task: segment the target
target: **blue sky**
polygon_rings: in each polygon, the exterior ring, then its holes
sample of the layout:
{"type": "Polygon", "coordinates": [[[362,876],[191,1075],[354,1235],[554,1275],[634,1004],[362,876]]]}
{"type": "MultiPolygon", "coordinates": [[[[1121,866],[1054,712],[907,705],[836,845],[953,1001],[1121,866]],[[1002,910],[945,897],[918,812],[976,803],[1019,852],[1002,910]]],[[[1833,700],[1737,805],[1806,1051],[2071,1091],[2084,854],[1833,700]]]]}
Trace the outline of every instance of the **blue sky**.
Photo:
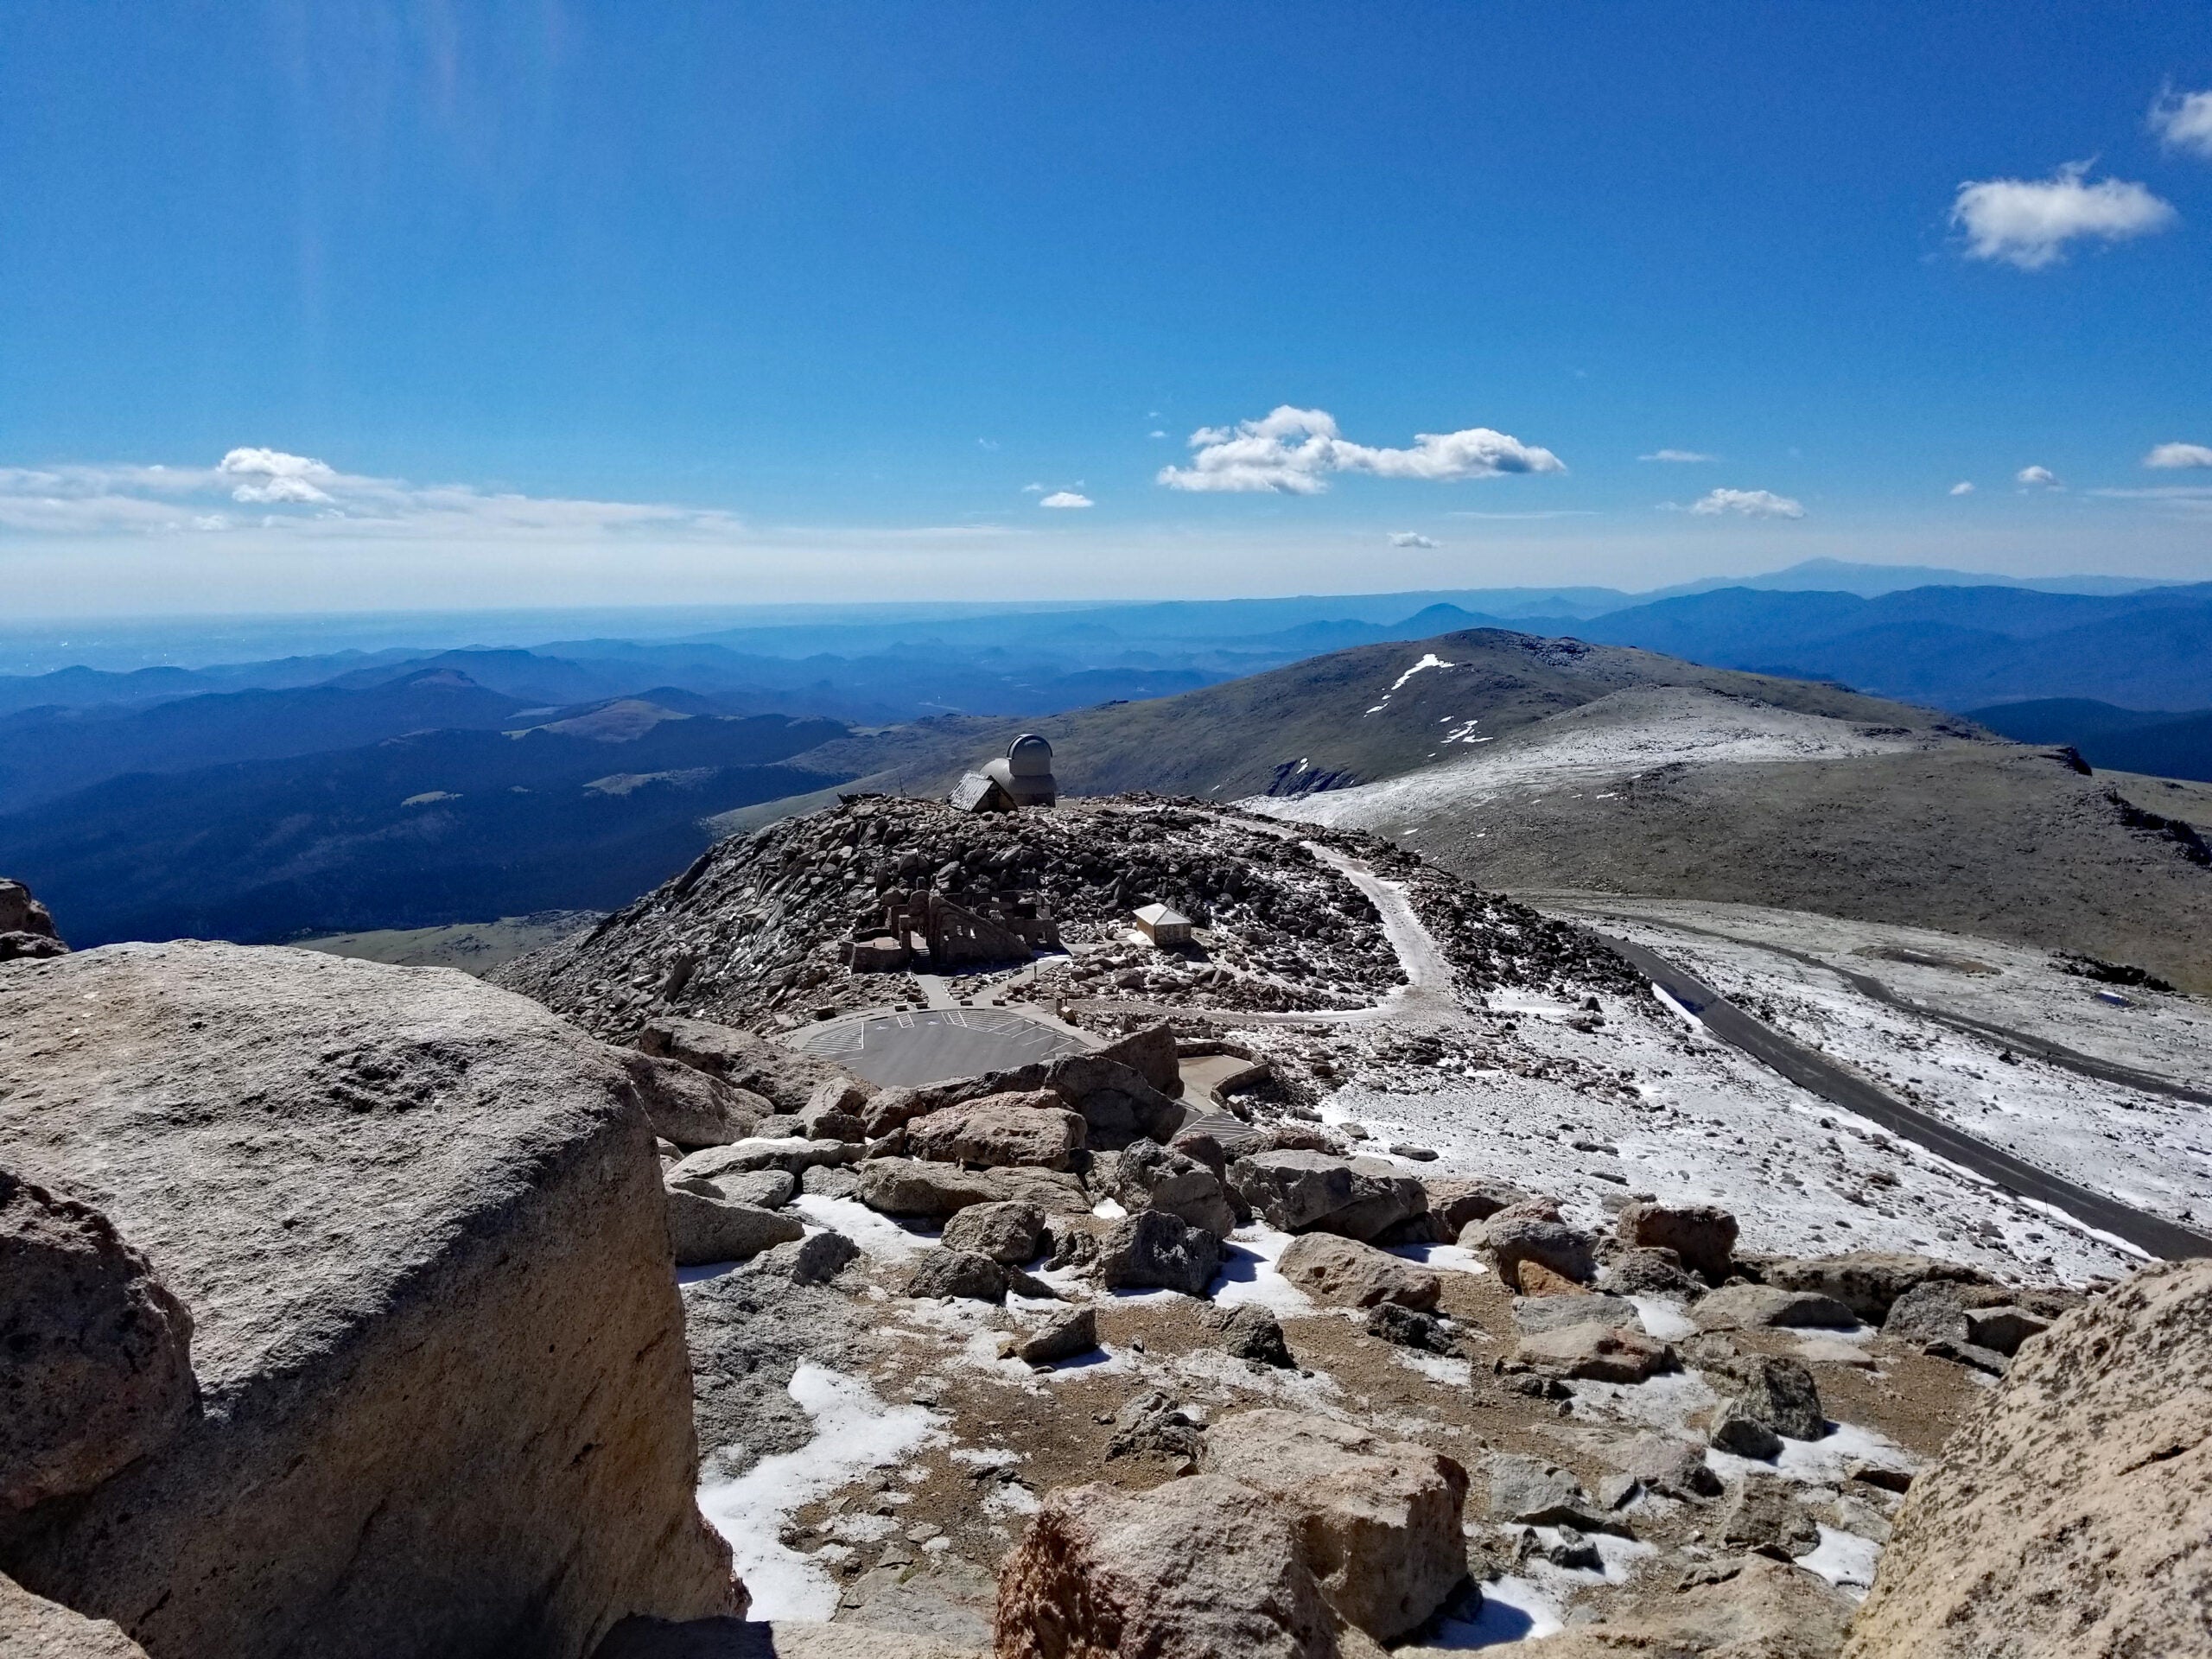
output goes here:
{"type": "Polygon", "coordinates": [[[2085,569],[2212,580],[2212,10],[2202,5],[1635,4],[908,4],[13,6],[0,92],[0,579],[29,612],[1253,593],[1589,582],[1637,587],[1825,556],[2044,574],[2085,569]]]}

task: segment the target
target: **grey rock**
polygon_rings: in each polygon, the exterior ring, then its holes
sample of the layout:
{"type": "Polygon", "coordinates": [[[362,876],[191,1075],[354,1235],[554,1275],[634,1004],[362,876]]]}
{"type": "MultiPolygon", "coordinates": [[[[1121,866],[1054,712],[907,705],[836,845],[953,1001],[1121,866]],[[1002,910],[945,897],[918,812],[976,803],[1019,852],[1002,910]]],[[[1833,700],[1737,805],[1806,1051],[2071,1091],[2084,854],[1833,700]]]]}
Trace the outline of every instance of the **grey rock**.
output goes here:
{"type": "Polygon", "coordinates": [[[1348,1160],[1316,1152],[1288,1150],[1265,1152],[1238,1160],[1229,1167],[1230,1184],[1249,1208],[1273,1226],[1287,1232],[1325,1231],[1365,1241],[1427,1211],[1427,1192],[1416,1178],[1357,1168],[1348,1160]]]}
{"type": "Polygon", "coordinates": [[[1900,1298],[1928,1283],[1986,1284],[1986,1276],[1970,1268],[1908,1252],[1867,1250],[1812,1258],[1783,1258],[1762,1263],[1758,1276],[1766,1283],[1781,1288],[1819,1293],[1840,1301],[1865,1323],[1881,1325],[1900,1298]]]}
{"type": "Polygon", "coordinates": [[[688,1154],[671,1173],[671,1180],[692,1176],[718,1182],[724,1175],[771,1169],[780,1170],[797,1176],[810,1166],[857,1162],[862,1148],[850,1143],[789,1137],[753,1137],[727,1145],[705,1148],[688,1154]]]}
{"type": "Polygon", "coordinates": [[[1514,1213],[1510,1208],[1469,1226],[1461,1235],[1460,1244],[1484,1254],[1509,1289],[1522,1290],[1522,1265],[1532,1263],[1566,1281],[1588,1284],[1595,1276],[1594,1242],[1589,1236],[1560,1220],[1514,1213]]]}
{"type": "Polygon", "coordinates": [[[906,1295],[917,1298],[937,1297],[971,1300],[994,1303],[1003,1300],[1008,1285],[1006,1268],[988,1257],[967,1251],[936,1249],[925,1254],[906,1287],[906,1295]]]}
{"type": "Polygon", "coordinates": [[[2016,1356],[2024,1341],[2048,1330],[2051,1322],[2014,1305],[2002,1305],[1995,1306],[1967,1309],[1966,1316],[1969,1344],[2008,1357],[2016,1356]]]}
{"type": "Polygon", "coordinates": [[[864,1118],[870,1094],[855,1077],[831,1077],[818,1083],[798,1113],[799,1132],[809,1138],[857,1141],[868,1138],[864,1118]]]}
{"type": "Polygon", "coordinates": [[[1235,1230],[1236,1217],[1219,1179],[1202,1162],[1141,1137],[1119,1155],[1109,1190],[1128,1211],[1160,1210],[1222,1238],[1235,1230]]]}
{"type": "Polygon", "coordinates": [[[1615,1217],[1616,1237],[1626,1248],[1672,1249],[1685,1269],[1717,1286],[1727,1278],[1739,1227],[1735,1217],[1726,1211],[1711,1205],[1674,1205],[1638,1200],[1624,1207],[1615,1217]]]}
{"type": "Polygon", "coordinates": [[[816,1165],[808,1166],[802,1173],[800,1179],[801,1191],[807,1194],[833,1198],[856,1198],[861,1179],[854,1167],[848,1166],[816,1165]]]}
{"type": "Polygon", "coordinates": [[[956,1213],[946,1222],[942,1239],[944,1249],[982,1255],[1004,1265],[1020,1265],[1033,1261],[1040,1252],[1046,1217],[1042,1211],[1033,1205],[1009,1200],[971,1205],[956,1213]]]}
{"type": "Polygon", "coordinates": [[[1176,1039],[1171,1027],[1162,1023],[1132,1033],[1093,1052],[1092,1058],[1126,1065],[1154,1090],[1166,1096],[1180,1095],[1182,1089],[1176,1039]]]}
{"type": "Polygon", "coordinates": [[[1672,1350],[1637,1330],[1586,1321],[1558,1329],[1522,1335],[1514,1352],[1518,1362],[1555,1376],[1603,1382],[1637,1383],[1673,1368],[1676,1361],[1672,1350]]]}
{"type": "Polygon", "coordinates": [[[1157,1456],[1189,1463],[1194,1467],[1204,1449],[1203,1429],[1170,1396],[1155,1389],[1129,1399],[1116,1414],[1106,1454],[1109,1460],[1127,1456],[1157,1456]]]}
{"type": "Polygon", "coordinates": [[[147,1659],[144,1650],[110,1619],[92,1620],[23,1589],[0,1574],[0,1651],[13,1659],[147,1659]]]}
{"type": "Polygon", "coordinates": [[[1325,1233],[1311,1233],[1294,1239],[1277,1259],[1277,1269],[1293,1286],[1327,1306],[1368,1308],[1384,1301],[1419,1309],[1433,1308],[1441,1294],[1441,1281],[1435,1272],[1360,1242],[1325,1233]]]}
{"type": "Polygon", "coordinates": [[[1188,1115],[1184,1105],[1150,1084],[1136,1068],[1098,1053],[1068,1056],[1052,1062],[1044,1070],[1043,1083],[1086,1120],[1089,1145],[1095,1149],[1117,1150],[1141,1136],[1164,1144],[1172,1139],[1188,1115]]]}
{"type": "Polygon", "coordinates": [[[1513,1314],[1516,1329],[1522,1334],[1563,1330],[1578,1325],[1594,1324],[1615,1328],[1643,1331],[1635,1305],[1621,1297],[1594,1294],[1543,1296],[1521,1299],[1515,1305],[1513,1314]]]}
{"type": "Polygon", "coordinates": [[[1390,1302],[1382,1302],[1370,1308],[1364,1327],[1370,1335],[1398,1346],[1456,1358],[1465,1354],[1461,1343],[1436,1315],[1390,1302]]]}
{"type": "Polygon", "coordinates": [[[48,909],[32,896],[29,889],[19,881],[0,879],[0,963],[16,960],[45,960],[69,955],[68,946],[57,936],[48,909]]]}
{"type": "Polygon", "coordinates": [[[68,955],[70,950],[65,943],[51,936],[17,931],[0,932],[0,963],[21,960],[45,960],[68,955]]]}
{"type": "Polygon", "coordinates": [[[1484,1510],[1492,1521],[1537,1526],[1573,1525],[1587,1531],[1620,1531],[1623,1526],[1596,1504],[1572,1472],[1560,1466],[1516,1453],[1491,1452],[1484,1459],[1480,1471],[1488,1481],[1484,1510]]]}
{"type": "Polygon", "coordinates": [[[671,1174],[667,1184],[766,1210],[779,1209],[789,1202],[797,1191],[798,1183],[789,1171],[773,1167],[747,1171],[737,1169],[709,1179],[704,1176],[671,1174]]]}
{"type": "Polygon", "coordinates": [[[1690,1310],[1690,1317],[1701,1332],[1720,1332],[1767,1328],[1853,1328],[1858,1322],[1849,1307],[1834,1299],[1818,1293],[1786,1290],[1765,1285],[1736,1284],[1716,1290],[1701,1298],[1690,1310]]]}
{"type": "Polygon", "coordinates": [[[1099,1243],[1096,1270],[1100,1281],[1110,1288],[1166,1287],[1196,1298],[1205,1295],[1221,1266],[1220,1238],[1162,1211],[1143,1211],[1116,1222],[1099,1243]]]}
{"type": "Polygon", "coordinates": [[[171,1440],[195,1414],[196,1389],[190,1363],[191,1316],[105,1217],[88,1205],[57,1196],[0,1169],[0,1513],[87,1491],[171,1440]]]}
{"type": "Polygon", "coordinates": [[[619,1051],[622,1064],[636,1088],[655,1134],[686,1150],[726,1144],[751,1136],[772,1109],[764,1098],[679,1062],[633,1051],[619,1051]]]}
{"type": "Polygon", "coordinates": [[[1823,1438],[1828,1431],[1817,1388],[1810,1371],[1799,1361],[1785,1358],[1748,1355],[1734,1363],[1722,1378],[1730,1387],[1716,1413],[1710,1437],[1714,1446],[1747,1458],[1770,1459],[1782,1450],[1781,1437],[1807,1441],[1823,1438]]]}
{"type": "Polygon", "coordinates": [[[1703,1294],[1708,1287],[1686,1271],[1672,1250],[1640,1249],[1623,1250],[1608,1266],[1602,1280],[1605,1290],[1622,1295],[1649,1295],[1687,1301],[1703,1294]]]}
{"type": "Polygon", "coordinates": [[[675,1059],[768,1100],[778,1111],[795,1114],[804,1109],[817,1087],[826,1081],[842,1080],[873,1094],[874,1087],[830,1062],[789,1048],[750,1032],[703,1020],[667,1016],[648,1021],[637,1035],[636,1047],[647,1054],[675,1059]]]}
{"type": "Polygon", "coordinates": [[[754,1259],[757,1270],[776,1274],[800,1284],[826,1283],[861,1255],[859,1248],[849,1236],[834,1230],[823,1230],[807,1235],[800,1240],[778,1244],[754,1259]]]}
{"type": "Polygon", "coordinates": [[[1014,1356],[1032,1366],[1054,1363],[1076,1357],[1097,1347],[1095,1311],[1083,1306],[1057,1315],[1020,1343],[1014,1356]]]}
{"type": "Polygon", "coordinates": [[[1093,1204],[1078,1179],[1071,1174],[1030,1169],[970,1171],[954,1165],[902,1158],[879,1158],[861,1163],[855,1197],[869,1207],[889,1215],[942,1219],[975,1204],[1010,1201],[1030,1202],[1051,1215],[1088,1214],[1093,1204]]]}
{"type": "Polygon", "coordinates": [[[203,1409],[169,1440],[65,1503],[41,1505],[8,1541],[10,1573],[86,1616],[122,1619],[152,1654],[377,1659],[396,1651],[576,1653],[626,1611],[684,1618],[736,1611],[728,1548],[701,1522],[685,1344],[650,1125],[620,1058],[541,1007],[453,970],[398,968],[300,950],[186,942],[110,946],[0,974],[0,1163],[34,1184],[91,1202],[149,1262],[193,1320],[191,1357],[203,1409]]]}
{"type": "Polygon", "coordinates": [[[794,1217],[672,1186],[665,1192],[671,1246],[677,1266],[695,1266],[747,1259],[772,1247],[801,1238],[804,1226],[794,1217]]]}
{"type": "Polygon", "coordinates": [[[1238,1306],[1228,1313],[1221,1327],[1223,1350],[1255,1368],[1296,1369],[1296,1362],[1287,1347],[1279,1322],[1272,1312],[1260,1305],[1249,1303],[1238,1306]]]}
{"type": "Polygon", "coordinates": [[[1785,1562],[1811,1551],[1820,1544],[1819,1526],[1797,1497],[1790,1482],[1774,1476],[1753,1475],[1738,1484],[1722,1509],[1718,1521],[1722,1543],[1785,1562]]]}
{"type": "Polygon", "coordinates": [[[1720,1494],[1724,1484],[1706,1461],[1702,1445],[1656,1434],[1643,1434],[1607,1452],[1624,1474],[1642,1490],[1682,1500],[1704,1499],[1720,1494]]]}

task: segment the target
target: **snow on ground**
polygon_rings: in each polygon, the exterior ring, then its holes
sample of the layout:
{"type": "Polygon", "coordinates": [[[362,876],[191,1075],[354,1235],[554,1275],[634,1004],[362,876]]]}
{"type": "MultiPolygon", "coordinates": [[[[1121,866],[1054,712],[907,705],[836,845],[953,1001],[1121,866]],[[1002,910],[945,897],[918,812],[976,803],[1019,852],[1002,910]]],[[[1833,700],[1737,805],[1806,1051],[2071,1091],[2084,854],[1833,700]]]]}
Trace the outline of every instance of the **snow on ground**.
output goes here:
{"type": "Polygon", "coordinates": [[[1603,999],[1605,1023],[1592,1031],[1544,1012],[1521,1012],[1511,1040],[1535,1063],[1471,1076],[1452,1054],[1418,1080],[1341,1087],[1321,1103],[1325,1121],[1359,1124],[1377,1143],[1416,1142],[1440,1154],[1424,1173],[1500,1179],[1557,1197],[1580,1224],[1597,1227],[1634,1193],[1674,1202],[1721,1204],[1740,1219],[1743,1249],[1802,1255],[1878,1247],[1919,1250],[1977,1266],[2011,1279],[2074,1284],[2130,1270],[2139,1257],[1806,1092],[1644,997],[1603,999]]]}
{"type": "Polygon", "coordinates": [[[1298,798],[1258,798],[1238,804],[1277,817],[1344,827],[1373,828],[1427,817],[1437,809],[1565,788],[1590,788],[1662,765],[1688,761],[1735,762],[1824,760],[1913,750],[1926,742],[1909,736],[1870,736],[1852,722],[1748,702],[1690,688],[1662,687],[1618,692],[1510,734],[1479,751],[1385,781],[1298,798]]]}
{"type": "MultiPolygon", "coordinates": [[[[1762,1020],[1979,1137],[2148,1212],[2200,1226],[2212,1222],[2212,1107],[2105,1082],[2012,1050],[1999,1038],[1979,1035],[1872,1000],[1833,972],[1770,950],[1629,918],[1609,923],[1616,932],[1667,954],[1762,1020]]],[[[2204,1072],[2191,1061],[2212,1050],[2212,1017],[2187,998],[2144,995],[2125,1010],[2094,1001],[2094,983],[2061,974],[2033,953],[2013,951],[2002,976],[1921,967],[1917,972],[1966,982],[1978,1017],[2062,1042],[2057,1012],[2114,1027],[2133,1020],[2171,1046],[2144,1067],[2185,1082],[2204,1072]],[[1989,983],[2002,977],[2016,988],[2002,1001],[1989,983]]],[[[2000,953],[1980,942],[1923,935],[1920,953],[1979,963],[2000,953]]],[[[1847,955],[1840,962],[1898,990],[1892,961],[1847,955]]]]}
{"type": "Polygon", "coordinates": [[[823,1552],[804,1556],[781,1542],[781,1529],[803,1505],[831,1494],[872,1469],[889,1467],[947,1438],[943,1417],[918,1405],[893,1406],[880,1400],[865,1382],[806,1362],[793,1375],[787,1390],[814,1421],[815,1436],[799,1451],[765,1457],[736,1480],[705,1483],[698,1492],[700,1510],[732,1547],[734,1567],[752,1594],[751,1618],[824,1622],[836,1611],[840,1591],[823,1564],[823,1552]]]}

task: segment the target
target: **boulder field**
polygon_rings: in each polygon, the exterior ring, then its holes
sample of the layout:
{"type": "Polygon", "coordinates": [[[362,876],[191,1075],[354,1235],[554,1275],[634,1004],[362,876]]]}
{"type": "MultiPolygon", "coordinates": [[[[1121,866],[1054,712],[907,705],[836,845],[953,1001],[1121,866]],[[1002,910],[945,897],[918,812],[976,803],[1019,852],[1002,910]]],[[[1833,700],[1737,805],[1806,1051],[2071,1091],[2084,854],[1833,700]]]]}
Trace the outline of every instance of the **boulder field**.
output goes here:
{"type": "Polygon", "coordinates": [[[159,1659],[405,1654],[582,1656],[629,1614],[687,1619],[742,1611],[727,1549],[699,1518],[690,1378],[658,1173],[644,1104],[620,1058],[531,1003],[449,970],[396,969],[302,951],[187,943],[120,946],[0,966],[0,1325],[10,1350],[0,1382],[0,1568],[24,1593],[117,1627],[159,1659]]]}

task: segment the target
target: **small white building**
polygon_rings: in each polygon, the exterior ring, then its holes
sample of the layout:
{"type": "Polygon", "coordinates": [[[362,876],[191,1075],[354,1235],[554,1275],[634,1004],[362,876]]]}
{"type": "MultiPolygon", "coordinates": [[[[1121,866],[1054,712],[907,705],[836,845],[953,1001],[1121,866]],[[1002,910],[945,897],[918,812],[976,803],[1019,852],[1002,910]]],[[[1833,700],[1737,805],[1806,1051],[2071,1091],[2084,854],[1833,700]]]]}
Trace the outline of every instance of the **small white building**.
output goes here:
{"type": "Polygon", "coordinates": [[[1133,912],[1136,928],[1155,946],[1162,948],[1187,945],[1193,942],[1194,924],[1190,918],[1164,904],[1155,903],[1141,907],[1133,912]]]}

